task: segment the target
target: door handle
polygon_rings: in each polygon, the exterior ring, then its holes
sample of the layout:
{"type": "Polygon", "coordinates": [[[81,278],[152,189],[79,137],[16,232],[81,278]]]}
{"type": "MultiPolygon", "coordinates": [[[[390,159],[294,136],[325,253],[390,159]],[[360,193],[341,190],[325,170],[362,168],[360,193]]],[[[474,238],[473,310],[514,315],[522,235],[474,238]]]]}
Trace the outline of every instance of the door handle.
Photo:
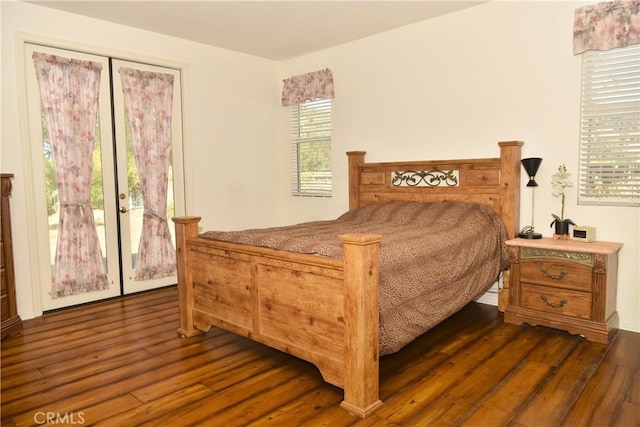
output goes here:
{"type": "Polygon", "coordinates": [[[120,207],[120,209],[119,209],[121,213],[125,213],[129,211],[128,210],[126,207],[120,207]]]}

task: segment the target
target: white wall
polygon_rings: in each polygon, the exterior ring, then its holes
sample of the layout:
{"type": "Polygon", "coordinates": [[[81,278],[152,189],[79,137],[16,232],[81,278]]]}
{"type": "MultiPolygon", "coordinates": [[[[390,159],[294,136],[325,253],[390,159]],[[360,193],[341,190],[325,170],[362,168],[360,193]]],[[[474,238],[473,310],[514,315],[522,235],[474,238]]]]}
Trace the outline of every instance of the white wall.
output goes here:
{"type": "MultiPolygon", "coordinates": [[[[337,215],[348,208],[345,150],[367,150],[368,161],[489,157],[498,156],[497,141],[524,140],[523,156],[544,158],[536,179],[540,185],[536,191],[535,222],[538,231],[551,238],[551,213],[559,214],[560,200],[551,195],[550,176],[564,163],[576,181],[578,168],[580,84],[581,58],[572,54],[572,28],[574,8],[585,3],[567,2],[518,2],[492,2],[281,63],[281,78],[328,67],[333,71],[336,95],[333,103],[334,169],[334,199],[305,199],[285,197],[278,217],[281,222],[293,222],[337,215]]],[[[620,255],[617,305],[623,329],[640,331],[639,258],[640,208],[577,206],[576,190],[569,187],[565,215],[580,224],[596,226],[599,240],[624,242],[620,255]]],[[[521,225],[531,223],[531,194],[523,179],[521,225]]],[[[288,161],[288,146],[283,145],[279,157],[283,165],[288,161]]],[[[290,178],[285,166],[279,168],[281,185],[290,178]]]]}
{"type": "MultiPolygon", "coordinates": [[[[493,2],[281,63],[279,63],[22,3],[0,2],[2,25],[2,142],[0,165],[3,172],[16,172],[14,208],[19,310],[24,319],[32,315],[24,192],[20,179],[22,171],[14,49],[15,32],[29,33],[136,55],[169,60],[188,65],[188,126],[191,155],[187,169],[191,180],[189,213],[203,215],[203,228],[234,229],[330,218],[344,212],[348,206],[345,150],[364,149],[369,161],[498,156],[498,140],[525,140],[523,156],[539,156],[544,159],[537,177],[535,223],[539,232],[551,237],[551,213],[559,212],[559,200],[550,195],[550,177],[560,163],[565,163],[571,173],[577,174],[580,67],[580,58],[571,54],[573,10],[583,2],[512,2],[493,2]],[[326,67],[332,68],[336,85],[334,105],[334,196],[329,199],[291,198],[287,109],[278,106],[282,78],[326,67]]],[[[581,224],[596,225],[599,239],[625,243],[620,256],[618,306],[622,328],[640,331],[639,269],[640,209],[577,206],[575,188],[570,188],[566,215],[581,224]]],[[[531,216],[530,194],[523,181],[521,225],[529,224],[531,216]]]]}
{"type": "Polygon", "coordinates": [[[19,90],[16,75],[16,39],[20,37],[48,41],[67,47],[81,47],[103,54],[185,66],[185,124],[187,148],[188,200],[188,214],[201,214],[204,228],[239,228],[269,225],[275,222],[274,211],[256,204],[255,200],[268,202],[264,195],[275,192],[275,155],[273,145],[276,138],[279,91],[274,62],[188,41],[147,32],[20,2],[1,1],[0,5],[2,54],[2,117],[0,166],[2,171],[15,173],[12,211],[18,307],[20,316],[26,319],[39,314],[31,290],[31,281],[37,278],[33,273],[27,217],[28,202],[25,185],[29,172],[25,167],[21,144],[19,109],[19,90]]]}

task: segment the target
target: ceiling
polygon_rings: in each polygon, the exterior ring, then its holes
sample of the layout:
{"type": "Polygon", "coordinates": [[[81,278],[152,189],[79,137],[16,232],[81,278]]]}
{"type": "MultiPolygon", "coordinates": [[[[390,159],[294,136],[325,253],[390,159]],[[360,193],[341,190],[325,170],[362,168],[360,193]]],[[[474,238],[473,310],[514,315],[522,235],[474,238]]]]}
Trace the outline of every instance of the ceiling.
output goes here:
{"type": "Polygon", "coordinates": [[[286,1],[264,0],[259,1],[177,0],[108,1],[94,0],[89,1],[23,0],[27,2],[124,25],[177,37],[248,54],[276,60],[284,60],[341,44],[417,22],[477,5],[485,1],[460,1],[456,0],[436,1],[427,0],[391,1],[326,0],[306,1],[294,0],[286,1]]]}

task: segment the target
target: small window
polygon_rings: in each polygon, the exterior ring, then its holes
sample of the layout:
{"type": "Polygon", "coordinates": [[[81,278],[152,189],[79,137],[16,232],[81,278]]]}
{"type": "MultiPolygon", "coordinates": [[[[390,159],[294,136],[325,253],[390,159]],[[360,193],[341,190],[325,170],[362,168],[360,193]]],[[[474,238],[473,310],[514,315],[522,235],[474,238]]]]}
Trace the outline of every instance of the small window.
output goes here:
{"type": "Polygon", "coordinates": [[[583,54],[582,65],[582,97],[580,143],[579,204],[640,206],[640,43],[628,47],[602,51],[588,51],[583,54]]]}
{"type": "Polygon", "coordinates": [[[308,196],[331,197],[332,189],[331,150],[331,99],[322,99],[291,106],[292,163],[293,163],[292,194],[296,196],[308,196]]]}

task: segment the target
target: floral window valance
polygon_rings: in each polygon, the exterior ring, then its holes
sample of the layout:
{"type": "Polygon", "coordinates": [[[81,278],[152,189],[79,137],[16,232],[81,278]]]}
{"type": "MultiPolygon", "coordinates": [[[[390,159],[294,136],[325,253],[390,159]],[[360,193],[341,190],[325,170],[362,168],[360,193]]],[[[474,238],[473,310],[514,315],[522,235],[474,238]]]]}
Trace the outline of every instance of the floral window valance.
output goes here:
{"type": "Polygon", "coordinates": [[[291,78],[283,80],[284,84],[282,94],[282,106],[286,106],[297,105],[309,101],[319,99],[330,99],[334,98],[334,87],[333,78],[331,70],[327,68],[323,70],[308,73],[291,77],[291,78]]]}
{"type": "Polygon", "coordinates": [[[574,27],[574,54],[579,54],[589,50],[606,50],[623,47],[633,44],[640,43],[640,0],[615,0],[617,1],[604,2],[579,8],[575,10],[574,27]]]}

